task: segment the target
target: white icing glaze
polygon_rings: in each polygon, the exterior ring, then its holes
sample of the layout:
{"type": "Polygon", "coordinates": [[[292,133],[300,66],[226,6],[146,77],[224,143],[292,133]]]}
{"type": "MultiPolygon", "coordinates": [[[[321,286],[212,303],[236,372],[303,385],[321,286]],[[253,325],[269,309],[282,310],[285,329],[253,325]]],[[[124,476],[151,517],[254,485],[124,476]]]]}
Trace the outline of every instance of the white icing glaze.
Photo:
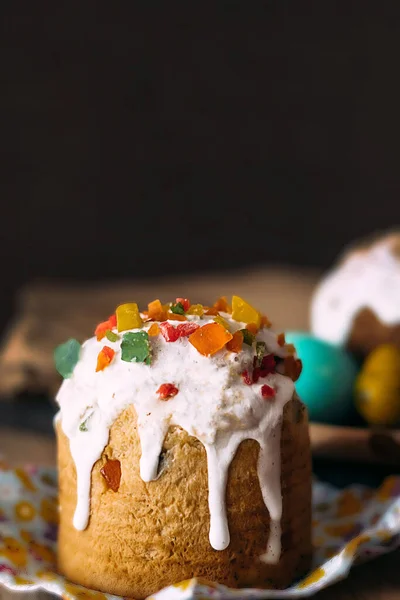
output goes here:
{"type": "Polygon", "coordinates": [[[311,306],[311,328],[315,335],[332,343],[339,344],[344,344],[350,334],[354,318],[362,309],[367,308],[374,312],[381,322],[387,325],[400,324],[400,260],[392,252],[393,237],[388,237],[380,240],[367,249],[353,252],[340,265],[324,278],[315,291],[311,306]]]}
{"type": "MultiPolygon", "coordinates": [[[[258,473],[262,495],[271,517],[270,534],[266,552],[260,559],[271,563],[278,562],[280,555],[280,521],[282,509],[280,478],[280,435],[283,407],[293,397],[294,385],[290,378],[278,373],[271,374],[250,386],[244,383],[241,373],[252,366],[254,348],[243,344],[243,351],[237,354],[222,350],[211,357],[204,357],[189,343],[188,338],[181,338],[175,342],[166,342],[162,335],[151,337],[152,355],[151,366],[140,363],[129,363],[121,360],[120,339],[116,342],[91,338],[83,345],[80,358],[71,378],[64,380],[56,398],[59,404],[62,429],[68,438],[77,474],[77,502],[73,525],[80,531],[86,528],[90,514],[90,492],[91,470],[108,442],[110,426],[124,409],[130,405],[135,407],[142,453],[140,461],[140,475],[146,483],[157,478],[159,458],[165,436],[170,426],[179,426],[202,442],[206,450],[209,482],[210,543],[215,550],[225,549],[230,541],[225,502],[225,493],[229,467],[240,443],[246,439],[255,439],[260,445],[258,473]],[[95,373],[98,353],[105,344],[117,352],[110,365],[102,371],[95,373]],[[172,383],[180,389],[176,396],[167,401],[160,400],[156,392],[162,383],[172,383]],[[261,387],[265,384],[275,387],[276,395],[273,401],[265,400],[261,394],[261,387]],[[86,420],[87,431],[80,431],[80,424],[86,420]]],[[[257,336],[257,341],[265,341],[268,351],[282,357],[288,354],[278,343],[274,332],[265,328],[257,336]]],[[[228,320],[232,332],[245,326],[222,314],[228,320]]],[[[192,317],[201,326],[212,321],[212,317],[192,317]]],[[[145,331],[150,327],[149,323],[144,325],[145,331]]],[[[176,327],[177,321],[169,321],[176,327]]]]}

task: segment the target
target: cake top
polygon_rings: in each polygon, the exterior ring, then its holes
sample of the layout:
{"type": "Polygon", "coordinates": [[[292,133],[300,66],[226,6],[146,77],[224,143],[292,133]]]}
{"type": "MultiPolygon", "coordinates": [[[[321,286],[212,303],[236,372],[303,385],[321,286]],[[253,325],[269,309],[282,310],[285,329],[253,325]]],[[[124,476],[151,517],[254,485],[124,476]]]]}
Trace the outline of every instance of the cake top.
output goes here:
{"type": "MultiPolygon", "coordinates": [[[[141,312],[135,303],[121,304],[114,314],[96,327],[95,336],[81,345],[75,340],[70,340],[55,350],[55,359],[58,370],[65,378],[57,396],[62,428],[69,439],[71,452],[77,469],[78,499],[74,522],[76,528],[85,529],[90,513],[90,474],[94,463],[100,458],[109,436],[109,428],[126,407],[133,405],[136,410],[141,447],[140,476],[147,482],[157,479],[160,455],[164,439],[170,426],[178,426],[199,439],[206,448],[209,474],[210,542],[215,549],[224,549],[230,541],[225,510],[225,487],[229,465],[243,439],[257,439],[265,456],[259,462],[259,475],[262,492],[273,519],[279,522],[281,506],[280,479],[280,436],[275,429],[280,427],[284,405],[294,396],[294,383],[301,371],[301,364],[292,345],[286,344],[284,335],[273,333],[269,320],[242,298],[233,295],[231,307],[225,298],[221,298],[211,307],[194,304],[184,297],[164,305],[157,299],[141,312]]],[[[279,558],[278,543],[278,524],[271,528],[270,554],[279,558]]]]}
{"type": "Polygon", "coordinates": [[[372,244],[353,249],[345,255],[343,259],[321,282],[315,292],[311,307],[311,325],[313,333],[319,337],[333,343],[345,343],[351,331],[354,319],[360,311],[366,308],[371,310],[383,324],[390,325],[400,323],[400,233],[394,233],[376,239],[372,244]]]}
{"type": "MultiPolygon", "coordinates": [[[[94,370],[96,372],[103,371],[119,360],[129,363],[143,363],[150,368],[157,357],[153,351],[160,335],[167,343],[183,342],[187,340],[200,355],[210,357],[217,355],[221,359],[221,351],[228,362],[233,359],[232,354],[238,355],[246,352],[247,359],[253,350],[253,368],[248,373],[242,372],[244,382],[250,377],[258,381],[260,372],[265,369],[266,355],[274,354],[272,373],[275,368],[282,374],[286,374],[294,380],[299,376],[301,368],[300,361],[295,358],[295,350],[292,344],[286,344],[283,332],[277,335],[270,331],[271,324],[267,318],[239,296],[233,296],[231,306],[223,296],[211,307],[191,303],[187,298],[177,298],[175,302],[163,304],[158,299],[148,304],[148,309],[140,312],[137,303],[129,303],[118,306],[115,313],[105,321],[98,324],[94,332],[96,341],[101,343],[94,370]]],[[[84,350],[87,345],[93,345],[94,341],[88,340],[82,347],[77,340],[70,339],[55,350],[55,362],[57,370],[65,379],[72,378],[76,364],[87,354],[84,350]]]]}

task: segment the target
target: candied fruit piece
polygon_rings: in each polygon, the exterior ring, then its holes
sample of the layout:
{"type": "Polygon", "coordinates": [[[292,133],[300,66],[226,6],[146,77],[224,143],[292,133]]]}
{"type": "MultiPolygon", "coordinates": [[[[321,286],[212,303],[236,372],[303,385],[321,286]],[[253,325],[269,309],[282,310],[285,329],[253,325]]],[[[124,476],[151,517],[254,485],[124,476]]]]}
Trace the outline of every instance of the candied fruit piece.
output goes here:
{"type": "Polygon", "coordinates": [[[249,323],[246,325],[246,329],[251,332],[254,336],[257,335],[257,334],[259,330],[258,326],[254,323],[249,323]]]}
{"type": "Polygon", "coordinates": [[[227,342],[231,340],[233,336],[225,328],[219,324],[214,322],[215,323],[209,323],[204,326],[197,329],[189,338],[189,342],[197,349],[199,353],[205,356],[209,356],[217,352],[223,348],[227,342]]]}
{"type": "Polygon", "coordinates": [[[120,305],[116,310],[117,320],[117,327],[119,332],[142,327],[143,321],[140,315],[137,303],[128,303],[120,305]]]}
{"type": "Polygon", "coordinates": [[[227,299],[224,295],[223,297],[218,298],[218,299],[214,304],[214,308],[218,311],[224,312],[229,314],[232,313],[232,307],[228,304],[227,299]]]}
{"type": "Polygon", "coordinates": [[[248,370],[246,370],[242,372],[242,376],[243,380],[246,385],[251,385],[253,382],[252,378],[248,370]]]}
{"type": "Polygon", "coordinates": [[[164,338],[167,342],[173,342],[177,341],[181,337],[186,337],[196,331],[200,327],[196,323],[190,322],[183,323],[175,327],[171,324],[167,322],[162,322],[159,326],[162,334],[164,338]]]}
{"type": "Polygon", "coordinates": [[[121,360],[128,362],[144,362],[149,365],[151,361],[151,349],[148,337],[148,333],[144,331],[140,331],[136,332],[128,332],[123,335],[123,339],[121,345],[121,360]]]}
{"type": "Polygon", "coordinates": [[[172,303],[170,307],[170,312],[174,314],[180,315],[184,315],[185,311],[184,310],[183,304],[179,302],[178,302],[174,304],[172,303]]]}
{"type": "Polygon", "coordinates": [[[229,351],[233,352],[238,353],[242,350],[243,342],[243,335],[240,331],[236,331],[233,335],[232,340],[229,341],[226,346],[229,351]]]}
{"type": "Polygon", "coordinates": [[[291,378],[295,382],[299,378],[302,371],[302,363],[300,359],[295,359],[294,356],[289,356],[284,358],[284,365],[285,375],[291,378]]]}
{"type": "Polygon", "coordinates": [[[168,312],[167,317],[168,320],[181,321],[187,321],[187,317],[185,315],[181,314],[177,314],[172,312],[168,312]]]}
{"type": "Polygon", "coordinates": [[[276,393],[275,389],[270,386],[266,384],[264,384],[261,388],[261,394],[263,398],[271,400],[275,397],[276,393]]]}
{"type": "Polygon", "coordinates": [[[264,356],[261,361],[261,364],[259,364],[259,360],[257,356],[254,357],[253,364],[253,383],[256,383],[260,377],[265,377],[269,374],[275,371],[276,364],[274,356],[271,354],[264,356]]]}
{"type": "Polygon", "coordinates": [[[182,305],[184,312],[188,312],[187,311],[190,307],[190,303],[189,299],[185,298],[176,298],[176,303],[182,305]]]}
{"type": "Polygon", "coordinates": [[[106,331],[112,329],[112,327],[109,320],[102,322],[97,325],[95,330],[95,334],[98,342],[106,336],[106,331]]]}
{"type": "Polygon", "coordinates": [[[285,344],[285,334],[283,333],[281,333],[277,335],[277,342],[279,346],[283,347],[285,344]]]}
{"type": "Polygon", "coordinates": [[[296,353],[296,350],[294,345],[290,343],[286,344],[285,345],[285,350],[286,350],[288,354],[293,355],[296,353]]]}
{"type": "Polygon", "coordinates": [[[111,348],[107,346],[104,346],[98,355],[97,360],[96,372],[100,371],[107,367],[111,362],[115,354],[115,351],[111,348]]]}
{"type": "Polygon", "coordinates": [[[255,339],[255,337],[253,333],[251,332],[246,328],[244,329],[239,330],[241,333],[243,337],[243,340],[245,344],[251,346],[253,343],[255,339]]]}
{"type": "Polygon", "coordinates": [[[70,378],[77,363],[80,355],[81,345],[76,339],[72,338],[55,348],[54,355],[55,366],[60,375],[65,379],[70,378]]]}
{"type": "Polygon", "coordinates": [[[265,315],[261,315],[261,322],[260,327],[262,328],[267,327],[265,328],[270,328],[272,325],[267,316],[265,315]]]}
{"type": "Polygon", "coordinates": [[[110,329],[117,327],[117,318],[115,313],[111,315],[110,316],[108,320],[110,324],[110,329]]]}
{"type": "Polygon", "coordinates": [[[265,342],[260,341],[256,343],[256,350],[257,366],[261,366],[262,360],[266,352],[266,346],[265,342]]]}
{"type": "Polygon", "coordinates": [[[168,400],[174,397],[179,391],[177,387],[173,384],[169,383],[163,383],[159,388],[156,393],[158,394],[160,399],[163,400],[168,400]]]}
{"type": "Polygon", "coordinates": [[[217,323],[221,325],[226,329],[229,331],[229,326],[230,328],[229,322],[221,316],[220,315],[216,315],[213,320],[217,323]]]}
{"type": "Polygon", "coordinates": [[[158,335],[160,333],[160,329],[158,324],[156,323],[152,323],[152,324],[148,330],[148,335],[153,337],[158,335]]]}
{"type": "Polygon", "coordinates": [[[116,342],[119,339],[117,334],[111,331],[111,329],[108,329],[105,333],[106,338],[110,341],[112,342],[116,342]]]}
{"type": "Polygon", "coordinates": [[[100,473],[104,478],[109,488],[114,492],[118,492],[120,484],[121,476],[121,466],[119,460],[115,460],[107,459],[107,460],[103,467],[101,468],[100,473]]]}
{"type": "Polygon", "coordinates": [[[232,318],[239,322],[250,323],[255,323],[259,329],[261,322],[261,314],[253,307],[243,299],[238,296],[232,296],[232,318]]]}
{"type": "Polygon", "coordinates": [[[204,308],[203,305],[199,304],[193,304],[195,305],[191,305],[189,309],[187,310],[187,314],[190,315],[203,316],[204,312],[204,308]]]}
{"type": "Polygon", "coordinates": [[[148,315],[150,319],[157,321],[162,321],[166,320],[167,316],[166,315],[166,311],[158,298],[148,304],[148,315]]]}
{"type": "Polygon", "coordinates": [[[203,314],[210,316],[216,316],[219,314],[217,309],[214,307],[204,307],[205,313],[203,314]]]}

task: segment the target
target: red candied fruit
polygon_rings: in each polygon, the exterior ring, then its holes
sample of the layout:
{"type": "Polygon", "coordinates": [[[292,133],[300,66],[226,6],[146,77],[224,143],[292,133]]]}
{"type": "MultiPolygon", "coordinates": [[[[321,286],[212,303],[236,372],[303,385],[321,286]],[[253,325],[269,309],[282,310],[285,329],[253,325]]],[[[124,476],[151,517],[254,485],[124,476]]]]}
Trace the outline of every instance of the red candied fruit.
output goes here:
{"type": "Polygon", "coordinates": [[[95,330],[95,334],[97,338],[98,342],[99,341],[104,338],[107,330],[111,330],[117,326],[117,322],[115,313],[109,317],[107,321],[102,322],[98,324],[95,330]]]}
{"type": "Polygon", "coordinates": [[[173,397],[176,396],[179,390],[178,389],[174,384],[168,383],[163,383],[159,388],[156,393],[158,394],[161,400],[168,400],[173,397]]]}
{"type": "Polygon", "coordinates": [[[183,307],[184,312],[187,312],[189,309],[191,305],[190,300],[186,298],[176,298],[176,304],[181,303],[183,307]]]}
{"type": "Polygon", "coordinates": [[[167,322],[163,322],[158,325],[164,338],[167,342],[173,342],[177,341],[181,337],[186,337],[190,335],[200,327],[197,324],[192,322],[186,322],[179,325],[175,327],[167,322]]]}
{"type": "Polygon", "coordinates": [[[250,375],[249,371],[245,370],[242,374],[242,376],[243,380],[246,385],[251,385],[253,382],[251,375],[250,375]]]}
{"type": "Polygon", "coordinates": [[[270,386],[266,384],[264,384],[261,388],[261,394],[263,398],[271,400],[272,399],[275,397],[276,393],[275,389],[270,386]]]}
{"type": "Polygon", "coordinates": [[[257,364],[257,357],[254,358],[253,369],[253,382],[256,383],[260,377],[265,377],[269,374],[273,373],[275,370],[276,364],[274,356],[271,354],[269,354],[264,356],[261,362],[260,366],[256,366],[257,364]]]}
{"type": "Polygon", "coordinates": [[[121,466],[119,460],[114,460],[108,459],[103,467],[101,468],[100,473],[104,478],[109,488],[114,492],[118,492],[120,484],[121,474],[121,466]]]}

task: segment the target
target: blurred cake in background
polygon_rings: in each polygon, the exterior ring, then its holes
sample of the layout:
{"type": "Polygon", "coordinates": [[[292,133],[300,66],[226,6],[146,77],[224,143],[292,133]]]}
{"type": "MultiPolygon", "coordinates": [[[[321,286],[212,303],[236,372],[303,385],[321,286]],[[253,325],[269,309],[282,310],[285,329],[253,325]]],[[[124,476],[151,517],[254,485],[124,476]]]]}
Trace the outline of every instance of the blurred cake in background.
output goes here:
{"type": "Polygon", "coordinates": [[[353,352],[363,357],[376,347],[384,343],[390,343],[400,347],[400,230],[376,237],[368,243],[352,247],[332,271],[320,282],[313,296],[311,307],[311,327],[314,334],[320,338],[332,343],[344,345],[353,352]]]}

